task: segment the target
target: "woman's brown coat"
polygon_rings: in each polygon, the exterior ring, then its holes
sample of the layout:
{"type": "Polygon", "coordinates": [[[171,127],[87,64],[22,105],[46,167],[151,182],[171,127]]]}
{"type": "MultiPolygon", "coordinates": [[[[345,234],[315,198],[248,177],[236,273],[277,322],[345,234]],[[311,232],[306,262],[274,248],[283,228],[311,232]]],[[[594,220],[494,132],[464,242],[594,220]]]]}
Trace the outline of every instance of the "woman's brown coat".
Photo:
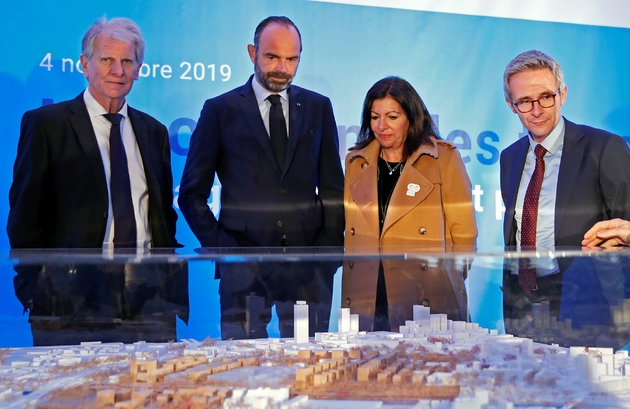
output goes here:
{"type": "MultiPolygon", "coordinates": [[[[467,319],[466,294],[462,274],[467,263],[442,253],[455,249],[474,249],[477,233],[470,181],[461,157],[453,145],[445,141],[433,139],[434,145],[423,145],[406,160],[403,170],[391,196],[382,232],[379,236],[377,172],[380,144],[375,140],[363,149],[351,151],[346,157],[344,201],[346,222],[345,245],[347,254],[382,254],[392,330],[396,330],[407,319],[412,319],[411,313],[413,304],[429,305],[434,313],[447,313],[450,319],[467,319]],[[427,253],[436,251],[441,253],[427,257],[427,253]],[[398,256],[385,256],[385,252],[398,256]],[[402,260],[403,253],[408,255],[402,260]]],[[[344,264],[342,292],[342,307],[349,307],[352,313],[360,314],[360,330],[370,330],[372,326],[379,264],[379,257],[362,257],[353,262],[351,256],[344,264]]]]}

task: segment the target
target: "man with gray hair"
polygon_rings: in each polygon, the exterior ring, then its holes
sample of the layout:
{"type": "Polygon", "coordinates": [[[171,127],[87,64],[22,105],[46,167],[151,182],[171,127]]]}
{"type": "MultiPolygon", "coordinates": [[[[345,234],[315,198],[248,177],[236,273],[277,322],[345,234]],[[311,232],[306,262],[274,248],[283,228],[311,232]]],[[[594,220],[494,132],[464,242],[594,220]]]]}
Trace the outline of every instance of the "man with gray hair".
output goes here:
{"type": "Polygon", "coordinates": [[[41,107],[25,113],[22,119],[17,155],[14,166],[13,181],[9,195],[10,207],[7,229],[11,248],[122,248],[176,247],[175,230],[177,216],[172,206],[173,197],[169,139],[166,127],[150,116],[127,105],[126,98],[139,74],[143,59],[145,43],[136,24],[127,18],[101,19],[93,23],[83,38],[81,61],[83,72],[88,81],[88,88],[75,99],[41,107]]]}
{"type": "Polygon", "coordinates": [[[526,193],[536,167],[536,150],[544,149],[541,155],[543,167],[537,173],[538,177],[542,176],[536,216],[536,241],[525,247],[550,248],[561,246],[580,246],[584,235],[596,222],[618,217],[627,219],[630,215],[630,150],[623,138],[599,129],[573,123],[562,117],[561,109],[566,100],[568,88],[565,84],[562,69],[553,58],[539,51],[533,50],[520,54],[509,63],[504,72],[504,90],[506,103],[529,132],[527,136],[519,139],[502,152],[500,161],[502,194],[506,210],[504,226],[504,237],[506,246],[523,246],[521,235],[523,218],[528,219],[529,205],[525,208],[526,193]]]}
{"type": "MultiPolygon", "coordinates": [[[[524,250],[552,250],[557,247],[580,246],[585,234],[596,222],[616,218],[628,219],[630,215],[630,151],[626,142],[621,137],[599,129],[573,123],[563,117],[561,111],[566,100],[568,88],[565,84],[562,69],[553,58],[539,51],[531,50],[518,55],[507,66],[504,73],[504,92],[507,105],[529,132],[504,150],[500,158],[501,193],[506,209],[504,223],[504,243],[508,247],[524,250]]],[[[551,311],[557,310],[565,273],[571,264],[563,265],[564,261],[519,259],[504,275],[504,314],[506,318],[517,316],[527,308],[527,302],[519,307],[517,300],[527,298],[532,302],[551,301],[551,311]]],[[[577,271],[577,265],[571,265],[571,271],[577,271]]]]}

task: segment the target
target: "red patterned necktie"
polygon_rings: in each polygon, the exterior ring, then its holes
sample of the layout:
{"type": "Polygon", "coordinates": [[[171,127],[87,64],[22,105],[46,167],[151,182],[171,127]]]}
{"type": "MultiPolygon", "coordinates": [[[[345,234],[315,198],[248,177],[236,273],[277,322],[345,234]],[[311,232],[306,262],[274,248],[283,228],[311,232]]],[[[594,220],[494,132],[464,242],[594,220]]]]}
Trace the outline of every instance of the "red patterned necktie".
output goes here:
{"type": "MultiPolygon", "coordinates": [[[[536,157],[536,161],[535,168],[526,191],[524,201],[521,225],[521,249],[530,250],[536,247],[536,236],[539,198],[543,179],[545,171],[545,165],[543,157],[547,151],[542,145],[537,144],[534,150],[536,157]]],[[[519,270],[518,281],[520,286],[526,294],[530,294],[532,290],[536,287],[536,271],[528,258],[519,258],[519,270]]]]}

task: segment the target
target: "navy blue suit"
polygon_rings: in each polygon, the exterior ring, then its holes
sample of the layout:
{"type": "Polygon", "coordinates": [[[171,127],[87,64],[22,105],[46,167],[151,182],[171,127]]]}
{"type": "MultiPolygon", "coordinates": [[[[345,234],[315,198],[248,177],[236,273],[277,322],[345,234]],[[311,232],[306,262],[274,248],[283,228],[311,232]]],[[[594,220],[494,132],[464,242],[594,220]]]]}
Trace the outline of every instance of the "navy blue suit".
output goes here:
{"type": "MultiPolygon", "coordinates": [[[[203,247],[278,246],[342,246],[344,228],[343,181],[337,130],[330,100],[324,96],[293,85],[289,87],[289,131],[288,146],[283,170],[278,164],[253,91],[250,78],[245,85],[205,102],[199,121],[191,137],[190,147],[180,187],[179,204],[183,215],[203,247]],[[216,173],[222,186],[220,215],[217,219],[207,204],[216,173]]],[[[293,304],[298,300],[306,301],[309,306],[311,331],[327,331],[332,297],[333,275],[340,264],[328,262],[278,263],[273,262],[218,264],[215,277],[221,278],[219,289],[221,306],[222,335],[224,339],[258,338],[267,336],[266,327],[270,319],[272,305],[276,306],[281,336],[293,336],[293,304]],[[250,311],[252,300],[261,301],[256,312],[250,311]]]]}
{"type": "Polygon", "coordinates": [[[251,83],[252,76],[245,85],[205,102],[200,118],[192,135],[179,193],[180,209],[202,247],[281,246],[283,235],[288,246],[343,246],[344,215],[343,210],[343,176],[340,159],[337,130],[330,100],[322,95],[293,85],[289,87],[289,138],[284,168],[280,169],[271,146],[251,83]],[[222,186],[220,215],[218,219],[210,210],[207,204],[216,173],[222,186]]]}
{"type": "MultiPolygon", "coordinates": [[[[82,94],[75,99],[45,106],[25,113],[22,119],[20,136],[13,174],[13,182],[9,193],[10,209],[7,226],[11,248],[102,248],[107,222],[109,198],[105,173],[95,134],[82,94]]],[[[173,199],[172,179],[168,133],[164,125],[148,115],[128,106],[128,113],[142,158],[149,195],[149,219],[152,247],[178,247],[175,237],[177,215],[172,205],[173,199]]]]}
{"type": "MultiPolygon", "coordinates": [[[[573,123],[565,119],[565,134],[557,185],[554,225],[555,247],[580,247],[583,236],[596,222],[618,217],[630,219],[630,149],[623,138],[602,130],[573,123]]],[[[581,313],[567,314],[569,304],[575,299],[581,300],[582,311],[610,311],[599,280],[598,263],[565,257],[558,259],[559,273],[544,277],[538,277],[536,290],[526,296],[519,287],[517,275],[513,275],[510,266],[504,269],[503,281],[504,307],[504,318],[520,318],[531,313],[531,303],[550,302],[550,314],[561,319],[572,318],[574,328],[592,321],[591,315],[581,313]]],[[[519,186],[530,144],[528,137],[522,137],[503,151],[500,159],[502,196],[506,209],[504,221],[504,243],[508,248],[517,246],[516,233],[515,208],[519,186]]],[[[601,324],[611,320],[601,313],[598,318],[601,324]]]]}
{"type": "MultiPolygon", "coordinates": [[[[596,222],[616,218],[630,219],[630,149],[623,138],[599,129],[573,123],[565,119],[565,135],[557,186],[555,216],[555,247],[568,246],[580,246],[584,235],[596,222]]],[[[523,137],[501,152],[500,163],[501,189],[503,201],[506,208],[504,222],[504,241],[506,246],[516,246],[516,223],[514,217],[517,194],[529,146],[528,137],[523,137]]]]}

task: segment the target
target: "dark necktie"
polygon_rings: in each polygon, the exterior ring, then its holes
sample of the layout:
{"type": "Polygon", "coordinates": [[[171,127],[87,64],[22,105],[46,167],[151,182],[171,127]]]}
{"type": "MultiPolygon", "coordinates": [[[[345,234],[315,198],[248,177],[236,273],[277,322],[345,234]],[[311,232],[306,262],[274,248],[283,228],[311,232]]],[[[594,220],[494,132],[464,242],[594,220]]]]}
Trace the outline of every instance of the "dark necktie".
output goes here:
{"type": "Polygon", "coordinates": [[[114,246],[120,248],[125,248],[136,247],[137,241],[136,224],[131,192],[131,186],[127,160],[125,149],[122,140],[120,129],[120,123],[123,117],[121,114],[114,114],[110,113],[103,116],[111,122],[110,137],[110,154],[111,174],[110,185],[111,199],[113,211],[114,229],[114,246]]]}
{"type": "MultiPolygon", "coordinates": [[[[521,249],[530,250],[536,247],[536,236],[539,198],[543,179],[545,171],[545,165],[543,157],[547,151],[542,145],[537,144],[534,151],[536,156],[536,161],[535,168],[527,188],[524,201],[521,225],[521,249]]],[[[519,258],[519,284],[526,294],[530,294],[532,290],[536,287],[536,271],[529,259],[523,258],[519,258]]]]}
{"type": "Polygon", "coordinates": [[[283,170],[288,142],[286,121],[283,113],[280,96],[276,94],[272,94],[267,99],[272,103],[269,114],[269,128],[271,145],[281,169],[283,170]]]}

